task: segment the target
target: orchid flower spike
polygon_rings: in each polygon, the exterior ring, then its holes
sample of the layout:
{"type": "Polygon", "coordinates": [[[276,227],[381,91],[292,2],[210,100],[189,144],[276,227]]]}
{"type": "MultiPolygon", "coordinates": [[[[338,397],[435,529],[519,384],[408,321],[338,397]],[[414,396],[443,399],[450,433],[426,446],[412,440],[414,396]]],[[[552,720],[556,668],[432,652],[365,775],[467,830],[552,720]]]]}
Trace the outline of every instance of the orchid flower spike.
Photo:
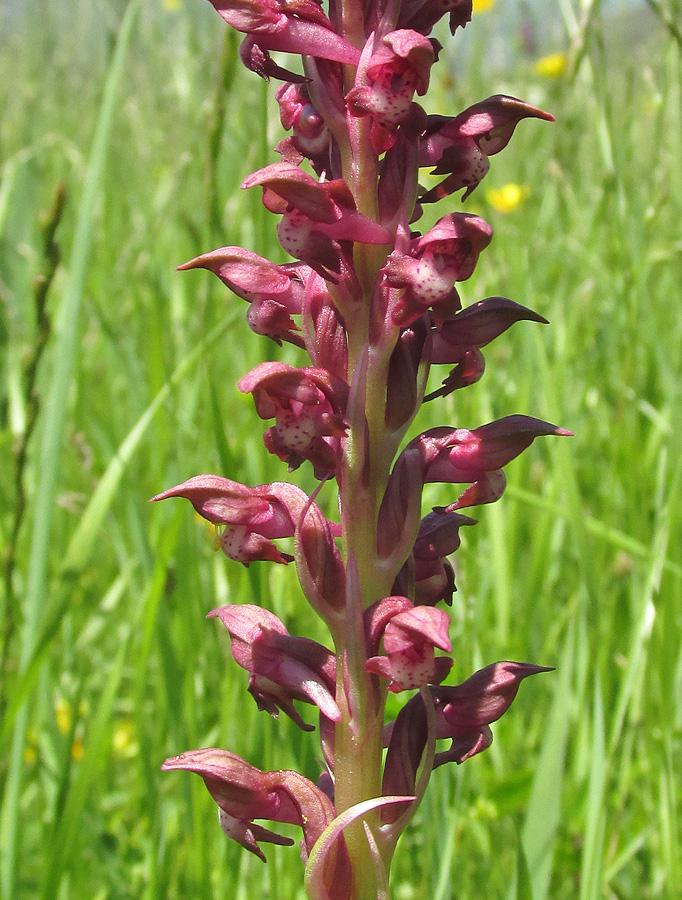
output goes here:
{"type": "MultiPolygon", "coordinates": [[[[506,489],[504,467],[540,437],[569,435],[570,431],[528,415],[508,415],[475,428],[464,420],[409,433],[424,404],[478,383],[485,370],[484,348],[519,321],[546,323],[544,316],[502,296],[472,297],[472,276],[492,238],[492,228],[480,215],[443,210],[434,225],[417,230],[423,208],[463,189],[465,198],[475,189],[522,119],[552,121],[550,113],[508,95],[491,96],[452,116],[428,113],[428,88],[442,46],[430,33],[443,17],[458,40],[472,17],[472,0],[328,0],[210,0],[226,24],[242,34],[239,56],[249,71],[282,81],[275,94],[285,135],[273,149],[277,156],[243,179],[242,188],[259,188],[287,263],[232,244],[193,257],[181,270],[206,269],[247,306],[247,326],[283,349],[241,376],[237,388],[252,397],[257,417],[268,423],[262,438],[272,467],[287,466],[303,486],[280,481],[248,486],[223,475],[199,474],[158,494],[154,500],[182,497],[215,528],[217,544],[232,562],[288,564],[297,577],[310,619],[295,611],[304,634],[290,634],[281,617],[293,620],[289,589],[279,597],[280,578],[247,581],[207,617],[219,619],[228,632],[233,661],[248,673],[248,689],[260,710],[287,716],[305,732],[314,731],[301,706],[314,707],[319,741],[317,784],[292,770],[263,771],[229,750],[197,749],[167,759],[162,768],[199,774],[217,805],[220,824],[226,836],[265,861],[262,845],[293,843],[276,826],[300,826],[307,900],[389,900],[389,869],[397,840],[422,801],[433,769],[447,762],[462,763],[490,747],[493,723],[508,710],[524,679],[548,667],[507,661],[487,665],[459,684],[447,683],[461,643],[476,642],[469,619],[460,617],[454,649],[449,627],[461,530],[477,523],[460,510],[497,501],[506,489]],[[439,387],[428,392],[430,369],[441,364],[451,368],[439,387]],[[424,168],[440,179],[427,191],[418,182],[424,168]],[[387,721],[387,694],[400,703],[395,721],[387,721]],[[247,593],[257,582],[263,605],[247,593]]],[[[245,472],[259,469],[230,453],[245,472]]],[[[239,222],[225,221],[230,234],[239,232],[239,222]]]]}

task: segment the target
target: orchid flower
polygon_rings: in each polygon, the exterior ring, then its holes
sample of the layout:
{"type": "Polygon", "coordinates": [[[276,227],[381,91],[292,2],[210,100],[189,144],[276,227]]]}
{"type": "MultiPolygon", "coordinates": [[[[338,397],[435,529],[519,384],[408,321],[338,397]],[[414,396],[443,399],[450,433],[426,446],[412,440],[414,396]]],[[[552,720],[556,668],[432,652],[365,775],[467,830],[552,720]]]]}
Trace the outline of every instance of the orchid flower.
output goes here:
{"type": "Polygon", "coordinates": [[[411,241],[409,255],[391,255],[384,266],[383,273],[386,286],[403,289],[402,296],[391,312],[394,324],[406,326],[429,310],[433,311],[437,323],[445,321],[448,315],[456,313],[461,307],[459,296],[454,286],[454,282],[464,281],[472,275],[480,253],[490,242],[492,235],[491,227],[479,216],[455,213],[444,217],[426,234],[411,241]]]}
{"type": "Polygon", "coordinates": [[[454,118],[435,116],[428,117],[420,145],[420,166],[435,166],[431,174],[448,175],[439,185],[427,192],[420,198],[422,203],[437,201],[466,186],[463,200],[472,192],[489,170],[489,157],[501,151],[508,144],[519,121],[524,118],[531,117],[552,121],[554,117],[542,110],[509,96],[497,95],[471,107],[454,118]]]}
{"type": "Polygon", "coordinates": [[[312,725],[307,727],[293,706],[294,699],[313,704],[332,722],[340,721],[341,716],[334,699],[336,675],[336,661],[332,652],[310,639],[290,636],[283,624],[275,615],[257,606],[244,604],[224,606],[209,613],[208,617],[218,617],[230,634],[233,655],[236,662],[250,673],[249,691],[254,697],[260,709],[265,709],[276,717],[278,708],[283,711],[304,730],[312,730],[312,725]]]}

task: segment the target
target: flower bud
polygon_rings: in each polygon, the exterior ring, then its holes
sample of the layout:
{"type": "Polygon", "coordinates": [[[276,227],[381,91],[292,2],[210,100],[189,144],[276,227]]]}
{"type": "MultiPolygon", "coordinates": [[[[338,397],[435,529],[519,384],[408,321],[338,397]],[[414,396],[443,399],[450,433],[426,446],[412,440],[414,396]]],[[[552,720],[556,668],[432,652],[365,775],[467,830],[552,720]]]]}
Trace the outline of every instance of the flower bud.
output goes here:
{"type": "Polygon", "coordinates": [[[283,127],[287,130],[293,129],[292,145],[306,158],[312,161],[316,169],[325,169],[329,167],[331,147],[331,135],[323,119],[311,102],[306,84],[286,83],[279,88],[275,95],[280,107],[280,117],[283,127]]]}
{"type": "Polygon", "coordinates": [[[295,537],[295,554],[297,573],[301,587],[308,601],[315,611],[327,622],[343,614],[345,609],[346,579],[345,569],[329,523],[315,504],[311,504],[303,513],[297,525],[295,537]]]}
{"type": "Polygon", "coordinates": [[[412,325],[402,331],[391,356],[389,363],[386,396],[385,422],[389,432],[396,432],[407,425],[415,415],[420,397],[419,373],[423,350],[427,335],[425,323],[417,319],[412,325]]]}

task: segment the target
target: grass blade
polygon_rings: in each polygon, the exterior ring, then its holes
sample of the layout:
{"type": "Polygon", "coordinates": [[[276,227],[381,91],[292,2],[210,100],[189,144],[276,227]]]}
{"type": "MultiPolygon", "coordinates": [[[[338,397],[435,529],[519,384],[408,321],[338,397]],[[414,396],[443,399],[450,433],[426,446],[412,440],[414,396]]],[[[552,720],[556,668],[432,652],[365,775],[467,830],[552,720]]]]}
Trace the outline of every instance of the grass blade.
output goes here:
{"type": "Polygon", "coordinates": [[[534,779],[522,834],[523,846],[531,881],[533,900],[546,900],[550,881],[553,851],[560,817],[562,780],[566,747],[569,733],[574,649],[574,629],[571,624],[568,631],[561,661],[559,665],[559,678],[554,697],[551,718],[546,731],[542,748],[534,779]]]}
{"type": "Polygon", "coordinates": [[[586,821],[582,858],[580,890],[580,900],[600,900],[603,875],[603,866],[602,851],[605,821],[603,800],[604,796],[606,768],[604,712],[600,681],[597,674],[594,690],[592,750],[586,821]]]}
{"type": "Polygon", "coordinates": [[[127,466],[143,438],[154,417],[170,394],[211,345],[231,326],[239,315],[239,311],[234,311],[223,319],[179,364],[125,438],[118,451],[109,464],[90,500],[70,541],[63,566],[63,572],[71,574],[81,571],[87,563],[98,535],[127,466]]]}
{"type": "MultiPolygon", "coordinates": [[[[38,481],[28,568],[19,664],[22,673],[29,664],[38,638],[40,617],[47,591],[48,552],[62,437],[79,338],[79,322],[85,276],[91,244],[92,222],[111,135],[125,58],[133,35],[133,26],[141,0],[130,0],[120,27],[117,43],[108,72],[81,199],[63,299],[58,312],[52,371],[42,419],[42,439],[39,456],[38,481]]],[[[20,827],[19,804],[23,771],[23,758],[29,707],[25,704],[17,716],[10,757],[9,770],[0,823],[0,855],[2,873],[0,885],[5,900],[14,899],[20,827]]]]}

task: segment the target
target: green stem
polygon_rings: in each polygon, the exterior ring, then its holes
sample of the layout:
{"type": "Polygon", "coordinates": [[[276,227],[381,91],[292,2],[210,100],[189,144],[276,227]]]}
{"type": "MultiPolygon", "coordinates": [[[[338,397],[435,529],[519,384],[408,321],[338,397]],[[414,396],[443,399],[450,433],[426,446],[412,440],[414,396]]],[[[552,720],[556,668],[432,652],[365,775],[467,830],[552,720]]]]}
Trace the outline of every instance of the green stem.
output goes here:
{"type": "MultiPolygon", "coordinates": [[[[363,297],[352,310],[343,310],[347,328],[351,393],[347,411],[348,435],[338,478],[344,553],[348,571],[347,582],[346,627],[342,645],[337,645],[337,702],[343,717],[336,727],[335,754],[335,804],[338,815],[362,802],[381,796],[383,731],[385,689],[377,693],[376,680],[365,671],[367,654],[362,611],[390,593],[394,574],[381,569],[377,560],[377,530],[378,512],[392,460],[385,457],[386,439],[385,412],[388,365],[397,334],[377,347],[371,347],[371,312],[375,286],[390,247],[354,244],[354,266],[363,297]]],[[[343,178],[351,189],[358,212],[378,222],[378,160],[370,141],[371,119],[347,116],[345,126],[335,122],[334,134],[340,149],[343,178]]],[[[344,831],[353,873],[352,900],[376,900],[378,891],[376,868],[362,821],[350,823],[344,831]]],[[[341,35],[361,50],[366,40],[362,0],[342,0],[340,5],[341,35]]],[[[346,91],[356,83],[356,68],[347,65],[344,75],[346,91]]],[[[374,811],[364,821],[375,835],[381,815],[374,811]]]]}

